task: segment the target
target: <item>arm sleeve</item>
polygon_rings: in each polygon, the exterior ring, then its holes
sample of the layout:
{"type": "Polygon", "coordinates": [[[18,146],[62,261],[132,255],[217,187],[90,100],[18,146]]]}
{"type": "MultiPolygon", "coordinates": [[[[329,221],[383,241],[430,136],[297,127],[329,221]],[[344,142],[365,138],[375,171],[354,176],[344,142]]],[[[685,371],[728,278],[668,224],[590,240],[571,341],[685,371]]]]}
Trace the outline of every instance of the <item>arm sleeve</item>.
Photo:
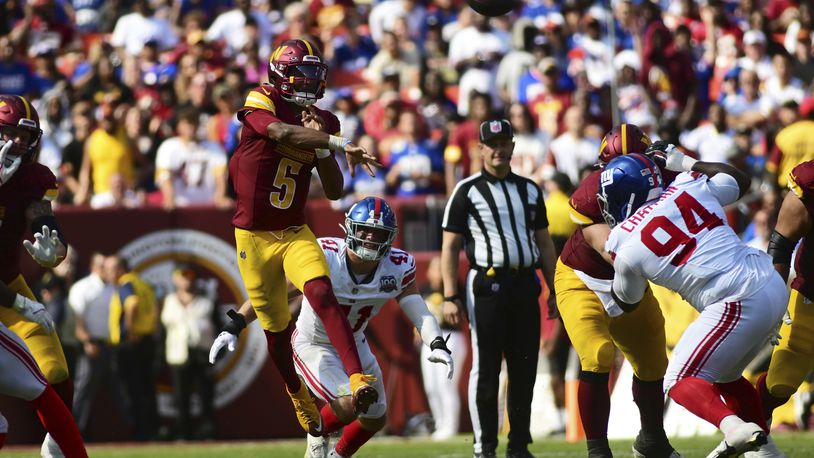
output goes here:
{"type": "Polygon", "coordinates": [[[718,173],[707,181],[710,190],[722,206],[728,205],[738,200],[740,194],[740,190],[736,179],[727,173],[718,173]]]}
{"type": "Polygon", "coordinates": [[[468,199],[467,196],[469,187],[463,187],[459,184],[453,191],[452,195],[448,202],[444,213],[444,217],[442,223],[442,229],[449,232],[462,233],[466,232],[467,228],[466,224],[467,220],[468,199]]]}
{"type": "Polygon", "coordinates": [[[617,256],[613,265],[615,272],[612,286],[612,290],[621,301],[630,304],[635,304],[641,301],[647,286],[647,280],[632,268],[632,266],[621,257],[617,256]]]}
{"type": "Polygon", "coordinates": [[[441,331],[436,319],[429,311],[425,302],[418,294],[411,294],[402,298],[399,303],[404,312],[415,326],[421,336],[423,342],[428,348],[436,337],[441,336],[441,331]]]}
{"type": "Polygon", "coordinates": [[[263,110],[254,110],[247,113],[243,118],[243,124],[261,136],[268,136],[267,131],[268,124],[269,125],[276,122],[280,122],[282,121],[270,112],[263,110]]]}

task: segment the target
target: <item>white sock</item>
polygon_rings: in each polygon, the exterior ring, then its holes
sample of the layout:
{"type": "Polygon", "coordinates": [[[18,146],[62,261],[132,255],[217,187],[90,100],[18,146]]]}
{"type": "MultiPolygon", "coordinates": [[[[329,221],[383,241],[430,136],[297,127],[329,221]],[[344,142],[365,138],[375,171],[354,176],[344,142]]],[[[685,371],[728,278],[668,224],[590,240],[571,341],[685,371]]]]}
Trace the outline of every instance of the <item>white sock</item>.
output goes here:
{"type": "Polygon", "coordinates": [[[723,432],[725,436],[731,431],[741,425],[745,423],[744,421],[735,415],[729,415],[722,420],[720,424],[719,429],[723,432]]]}

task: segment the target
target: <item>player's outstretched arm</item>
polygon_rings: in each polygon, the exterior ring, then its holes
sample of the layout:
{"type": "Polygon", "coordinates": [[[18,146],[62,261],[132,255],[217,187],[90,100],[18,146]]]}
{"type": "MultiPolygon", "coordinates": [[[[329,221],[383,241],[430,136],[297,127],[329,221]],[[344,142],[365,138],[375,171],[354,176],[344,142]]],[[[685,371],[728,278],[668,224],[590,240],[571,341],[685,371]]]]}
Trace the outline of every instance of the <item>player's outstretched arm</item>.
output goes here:
{"type": "Polygon", "coordinates": [[[790,267],[793,250],[797,243],[812,227],[811,218],[804,204],[794,192],[789,192],[783,200],[774,230],[770,237],[767,253],[772,257],[775,268],[785,281],[788,281],[790,267]]]}
{"type": "Polygon", "coordinates": [[[209,363],[214,364],[218,356],[225,346],[230,351],[234,351],[236,347],[238,338],[243,329],[250,323],[256,319],[256,313],[253,308],[250,301],[246,300],[241,306],[237,313],[232,308],[227,314],[231,320],[225,324],[221,333],[217,336],[210,349],[209,356],[209,363]]]}
{"type": "Polygon", "coordinates": [[[739,198],[743,196],[749,189],[751,185],[751,179],[748,174],[728,164],[712,162],[703,162],[686,155],[673,145],[661,142],[657,142],[649,148],[647,154],[662,166],[668,170],[679,172],[683,172],[696,171],[712,177],[719,173],[724,173],[731,176],[736,180],[739,190],[739,198]],[[654,148],[659,149],[659,146],[664,146],[662,151],[654,151],[654,148]]]}
{"type": "Polygon", "coordinates": [[[50,202],[46,200],[40,200],[30,204],[26,211],[26,219],[34,235],[35,243],[26,240],[22,242],[24,246],[34,260],[43,267],[52,268],[60,264],[67,254],[67,244],[61,232],[56,218],[53,213],[50,202]]]}
{"type": "Polygon", "coordinates": [[[4,282],[0,281],[0,306],[13,309],[28,320],[37,323],[49,334],[55,331],[55,326],[50,315],[42,304],[17,293],[6,285],[4,282]]]}
{"type": "Polygon", "coordinates": [[[418,290],[414,282],[405,288],[397,298],[402,309],[414,325],[419,333],[424,344],[428,346],[432,351],[428,359],[430,361],[447,365],[447,378],[451,380],[454,372],[454,365],[451,355],[451,351],[447,348],[445,339],[442,337],[440,328],[436,319],[428,309],[425,302],[419,294],[418,290]]]}

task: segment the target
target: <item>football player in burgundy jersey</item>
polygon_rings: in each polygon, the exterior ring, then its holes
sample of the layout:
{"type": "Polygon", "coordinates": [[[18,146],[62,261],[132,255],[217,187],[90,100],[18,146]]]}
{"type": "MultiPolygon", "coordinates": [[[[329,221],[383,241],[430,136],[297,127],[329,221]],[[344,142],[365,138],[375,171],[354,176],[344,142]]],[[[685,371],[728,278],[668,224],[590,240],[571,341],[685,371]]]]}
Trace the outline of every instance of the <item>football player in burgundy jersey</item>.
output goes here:
{"type": "MultiPolygon", "coordinates": [[[[0,281],[4,282],[15,292],[34,301],[34,295],[19,271],[23,246],[36,262],[44,267],[51,268],[59,264],[66,255],[67,245],[51,208],[51,202],[58,194],[56,178],[48,168],[36,161],[42,133],[37,112],[25,98],[14,95],[0,95],[0,193],[0,281]],[[34,243],[24,239],[29,228],[34,237],[34,243]]],[[[16,334],[21,337],[29,348],[46,379],[70,409],[72,403],[73,389],[69,376],[67,364],[57,333],[53,330],[46,330],[41,325],[26,318],[13,309],[0,308],[0,321],[16,334]]],[[[49,433],[43,444],[42,456],[59,455],[58,447],[49,433]]]]}
{"type": "Polygon", "coordinates": [[[770,239],[768,253],[772,256],[775,268],[784,279],[788,279],[793,250],[800,241],[794,261],[796,276],[792,282],[788,307],[791,323],[781,326],[779,344],[774,350],[768,372],[759,378],[757,384],[766,418],[770,419],[775,408],[786,403],[797,390],[806,376],[814,367],[814,288],[814,264],[811,260],[814,254],[814,160],[798,164],[790,173],[788,181],[790,190],[783,201],[775,228],[770,239]]]}
{"type": "Polygon", "coordinates": [[[267,338],[269,350],[290,394],[301,426],[312,435],[321,435],[321,421],[319,412],[305,385],[295,371],[292,358],[291,337],[295,325],[288,310],[286,277],[302,292],[326,325],[331,341],[338,351],[350,380],[355,407],[362,413],[377,400],[377,392],[370,384],[374,377],[363,374],[351,329],[333,294],[328,265],[314,235],[306,224],[304,211],[313,168],[318,171],[326,197],[340,199],[343,187],[342,175],[332,151],[344,152],[353,174],[356,165],[362,165],[372,174],[370,167],[379,165],[365,149],[338,135],[340,128],[336,115],[313,106],[324,94],[328,68],[318,48],[306,40],[288,40],[281,44],[270,56],[268,73],[270,84],[258,86],[250,91],[237,117],[244,124],[240,140],[229,166],[230,178],[236,193],[236,211],[233,219],[239,268],[250,299],[267,338]]]}
{"type": "MultiPolygon", "coordinates": [[[[614,273],[613,267],[605,261],[599,253],[604,251],[604,243],[610,230],[603,218],[596,198],[599,188],[601,170],[596,170],[583,180],[570,199],[572,219],[580,225],[567,241],[556,266],[555,277],[558,309],[581,363],[578,386],[578,405],[590,457],[612,457],[608,443],[607,432],[610,412],[609,375],[614,362],[616,347],[620,349],[632,366],[634,373],[632,388],[634,401],[640,411],[641,429],[633,446],[635,457],[669,458],[678,456],[670,444],[663,429],[664,401],[662,385],[667,363],[664,318],[652,291],[648,288],[640,308],[634,313],[612,318],[605,310],[613,304],[610,288],[614,273]]],[[[599,161],[601,166],[616,157],[632,153],[644,153],[651,143],[649,137],[633,124],[621,124],[607,133],[600,146],[599,161]]]]}

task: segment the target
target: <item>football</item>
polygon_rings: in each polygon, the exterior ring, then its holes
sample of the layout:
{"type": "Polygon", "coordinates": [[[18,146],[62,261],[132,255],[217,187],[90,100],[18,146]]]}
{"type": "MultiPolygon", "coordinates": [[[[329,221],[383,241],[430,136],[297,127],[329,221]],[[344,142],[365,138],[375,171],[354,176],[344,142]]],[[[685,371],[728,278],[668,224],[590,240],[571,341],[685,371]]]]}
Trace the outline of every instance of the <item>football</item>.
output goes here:
{"type": "Polygon", "coordinates": [[[501,16],[507,14],[515,8],[516,4],[516,0],[466,0],[469,6],[475,11],[485,16],[494,17],[501,16]]]}

